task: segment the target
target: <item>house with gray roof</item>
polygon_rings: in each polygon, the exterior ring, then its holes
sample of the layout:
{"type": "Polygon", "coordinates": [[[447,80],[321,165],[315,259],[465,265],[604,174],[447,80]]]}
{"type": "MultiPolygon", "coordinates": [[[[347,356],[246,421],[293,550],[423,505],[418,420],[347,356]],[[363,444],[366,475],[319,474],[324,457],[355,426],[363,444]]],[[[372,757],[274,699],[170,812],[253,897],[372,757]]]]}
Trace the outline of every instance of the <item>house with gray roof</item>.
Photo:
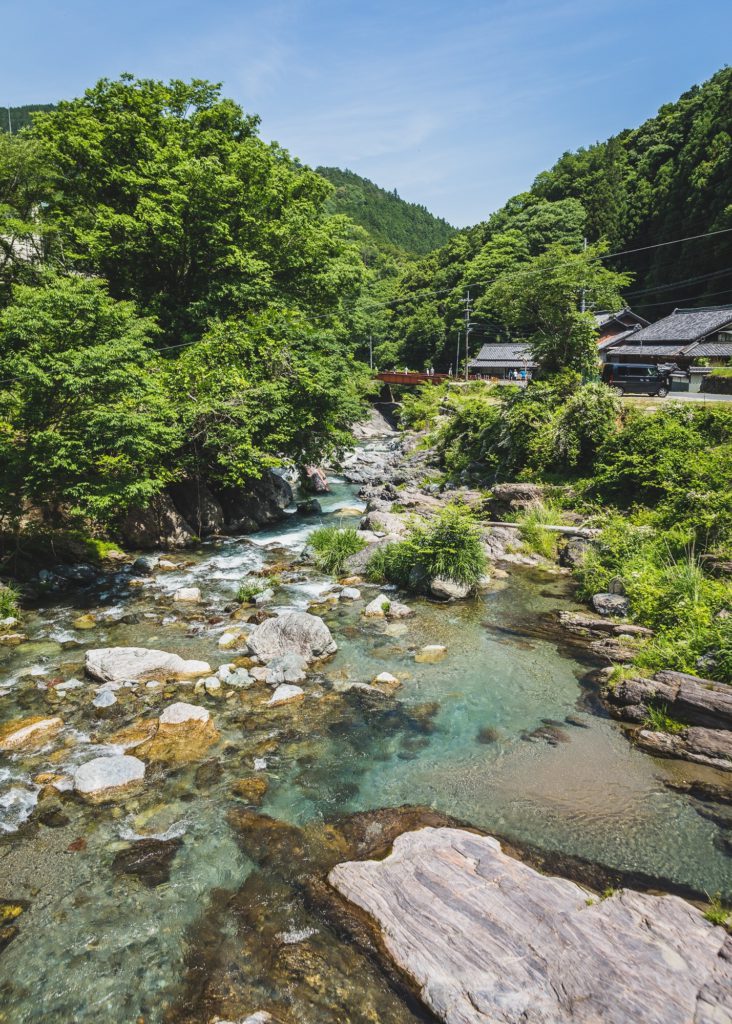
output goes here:
{"type": "Polygon", "coordinates": [[[510,343],[484,344],[475,358],[470,360],[468,368],[470,376],[485,379],[493,378],[503,380],[515,379],[516,375],[525,379],[529,379],[537,368],[537,364],[531,355],[530,346],[526,343],[510,343]]]}
{"type": "Polygon", "coordinates": [[[667,317],[616,340],[606,353],[608,358],[618,362],[647,361],[677,362],[681,367],[687,367],[699,359],[708,360],[710,365],[726,365],[732,357],[732,306],[718,306],[682,309],[676,309],[667,317]]]}

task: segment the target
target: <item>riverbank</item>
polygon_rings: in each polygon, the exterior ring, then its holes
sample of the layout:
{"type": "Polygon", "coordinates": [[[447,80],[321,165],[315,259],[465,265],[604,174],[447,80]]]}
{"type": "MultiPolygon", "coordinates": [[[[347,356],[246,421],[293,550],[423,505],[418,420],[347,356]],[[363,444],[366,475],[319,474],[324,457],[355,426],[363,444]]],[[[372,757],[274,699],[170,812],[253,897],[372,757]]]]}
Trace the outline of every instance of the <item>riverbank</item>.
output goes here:
{"type": "MultiPolygon", "coordinates": [[[[374,832],[378,822],[390,820],[392,838],[419,820],[394,811],[404,803],[430,805],[436,813],[541,852],[545,865],[561,875],[570,861],[592,866],[586,885],[636,884],[695,896],[726,891],[729,878],[724,822],[693,785],[722,773],[651,758],[628,745],[618,725],[605,716],[589,675],[597,656],[573,645],[557,623],[559,610],[578,611],[564,573],[508,560],[488,591],[472,600],[444,604],[420,597],[406,599],[414,614],[396,622],[362,615],[379,588],[356,582],[359,598],[344,596],[335,581],[301,558],[311,531],[325,522],[358,525],[367,508],[357,489],[388,486],[378,462],[392,453],[394,473],[406,473],[395,434],[370,439],[348,475],[368,466],[382,479],[356,485],[335,476],[314,517],[287,511],[283,522],[250,537],[221,538],[179,554],[155,553],[75,589],[46,596],[23,619],[29,641],[2,650],[2,723],[32,718],[55,719],[42,744],[5,753],[0,795],[5,833],[0,842],[7,945],[0,958],[0,978],[10,1023],[143,1019],[147,1022],[237,1020],[262,1009],[287,1024],[385,1020],[403,1022],[430,1019],[407,985],[397,989],[366,949],[348,942],[302,880],[320,880],[338,862],[371,855],[374,845],[350,846],[342,830],[374,832]],[[299,666],[254,661],[248,640],[260,626],[309,609],[325,624],[338,650],[304,667],[299,682],[285,678],[299,666]],[[151,678],[102,680],[94,650],[134,646],[210,665],[190,678],[151,678]],[[79,771],[96,759],[122,755],[143,762],[144,776],[106,802],[90,803],[76,782],[79,771]],[[236,594],[246,578],[270,584],[271,595],[257,606],[242,606],[236,594]],[[437,661],[418,660],[423,647],[445,647],[437,661]],[[300,688],[286,700],[271,702],[279,685],[300,688]],[[307,854],[310,842],[327,851],[327,857],[307,854]],[[208,713],[174,711],[182,703],[208,713]],[[377,681],[386,672],[398,685],[377,681]]],[[[416,471],[411,484],[421,508],[443,499],[419,489],[416,471]]]]}

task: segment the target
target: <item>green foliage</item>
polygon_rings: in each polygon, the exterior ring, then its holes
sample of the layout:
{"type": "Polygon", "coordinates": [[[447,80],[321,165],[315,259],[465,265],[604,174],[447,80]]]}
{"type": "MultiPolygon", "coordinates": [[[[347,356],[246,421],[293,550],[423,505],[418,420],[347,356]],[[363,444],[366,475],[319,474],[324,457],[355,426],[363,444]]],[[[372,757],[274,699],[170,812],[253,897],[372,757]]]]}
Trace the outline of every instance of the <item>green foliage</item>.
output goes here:
{"type": "Polygon", "coordinates": [[[438,386],[426,383],[410,391],[405,390],[399,412],[399,424],[402,428],[419,431],[433,427],[447,396],[447,385],[438,386]]]}
{"type": "Polygon", "coordinates": [[[33,114],[37,112],[46,112],[55,109],[55,104],[29,104],[15,107],[0,107],[0,133],[16,133],[22,129],[28,127],[32,122],[33,114]]]}
{"type": "Polygon", "coordinates": [[[0,388],[0,506],[16,515],[27,501],[42,509],[51,520],[63,510],[70,517],[110,524],[133,505],[144,505],[173,477],[170,456],[180,437],[164,385],[163,369],[150,344],[156,332],[153,322],[137,315],[132,304],[111,299],[102,281],[80,277],[48,278],[41,287],[15,286],[13,303],[0,314],[0,376],[6,381],[0,388]]]}
{"type": "Polygon", "coordinates": [[[704,378],[701,387],[702,392],[716,394],[732,394],[732,367],[720,367],[714,369],[711,373],[704,378]]]}
{"type": "Polygon", "coordinates": [[[558,243],[553,243],[542,253],[488,287],[484,301],[487,308],[518,337],[529,341],[534,358],[545,373],[550,374],[569,369],[585,375],[594,375],[597,371],[597,328],[593,313],[578,311],[583,292],[589,308],[618,309],[623,305],[619,291],[629,283],[630,277],[607,268],[599,259],[607,247],[595,245],[577,253],[558,243]]]}
{"type": "Polygon", "coordinates": [[[643,723],[643,727],[652,731],[674,734],[680,734],[686,727],[684,724],[674,719],[668,715],[666,705],[655,707],[650,705],[647,710],[647,715],[643,723]]]}
{"type": "Polygon", "coordinates": [[[433,216],[423,205],[406,202],[397,195],[396,190],[390,192],[351,171],[332,167],[318,167],[316,171],[334,185],[335,189],[327,204],[328,209],[333,213],[344,214],[360,225],[382,246],[393,247],[415,255],[423,255],[445,244],[456,230],[443,219],[433,216]]]}
{"type": "Polygon", "coordinates": [[[19,600],[20,596],[18,591],[14,587],[3,584],[0,584],[0,619],[11,617],[19,617],[20,613],[19,600]]]}
{"type": "Polygon", "coordinates": [[[373,554],[367,566],[367,577],[374,582],[391,582],[405,589],[417,592],[427,589],[431,580],[440,577],[471,586],[475,585],[486,572],[487,562],[481,539],[480,529],[469,510],[464,505],[452,504],[443,509],[431,522],[411,524],[403,540],[382,547],[373,554]]]}
{"type": "Polygon", "coordinates": [[[239,602],[245,604],[252,603],[255,597],[266,589],[265,583],[260,579],[245,579],[240,585],[237,591],[236,597],[239,602]]]}
{"type": "Polygon", "coordinates": [[[258,139],[258,117],[245,114],[233,101],[221,98],[219,86],[203,81],[165,83],[123,75],[118,81],[102,80],[78,99],[61,102],[52,112],[35,115],[31,136],[42,144],[52,176],[43,215],[62,235],[64,259],[79,271],[106,277],[114,296],[133,300],[147,314],[155,315],[162,329],[161,342],[176,344],[198,338],[212,317],[226,320],[280,304],[336,319],[340,305],[355,296],[362,274],[360,255],[345,217],[329,216],[325,207],[331,188],[322,177],[292,159],[283,148],[258,139]]]}
{"type": "Polygon", "coordinates": [[[558,534],[543,528],[549,525],[561,525],[563,521],[563,515],[561,509],[555,504],[547,500],[531,507],[521,514],[517,520],[520,524],[520,535],[525,547],[549,560],[557,557],[558,534]]]}
{"type": "Polygon", "coordinates": [[[34,139],[0,134],[0,308],[10,300],[12,285],[18,283],[32,283],[38,281],[40,260],[49,256],[53,239],[53,228],[39,214],[51,188],[51,173],[41,145],[34,139]]]}
{"type": "Polygon", "coordinates": [[[323,526],[315,530],[308,539],[309,546],[313,548],[316,565],[324,572],[331,574],[339,574],[343,569],[348,557],[359,552],[366,546],[366,542],[355,528],[336,526],[323,526]]]}

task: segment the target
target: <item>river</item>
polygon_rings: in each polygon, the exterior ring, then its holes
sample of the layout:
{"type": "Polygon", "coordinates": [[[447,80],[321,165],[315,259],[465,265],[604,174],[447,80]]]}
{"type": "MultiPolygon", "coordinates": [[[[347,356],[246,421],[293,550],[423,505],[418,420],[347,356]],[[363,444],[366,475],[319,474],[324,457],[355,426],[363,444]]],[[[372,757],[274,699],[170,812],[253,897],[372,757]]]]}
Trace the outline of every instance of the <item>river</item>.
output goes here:
{"type": "MultiPolygon", "coordinates": [[[[281,865],[254,864],[229,819],[234,779],[257,774],[269,784],[260,812],[282,822],[313,829],[336,815],[409,803],[426,805],[489,831],[548,850],[576,856],[700,892],[732,894],[729,856],[715,822],[663,781],[684,779],[686,765],[653,759],[631,747],[620,726],[604,716],[586,679],[589,667],[539,623],[545,613],[573,606],[566,579],[522,569],[480,599],[448,606],[410,600],[416,617],[394,625],[362,619],[360,602],[321,608],[340,648],[300,702],[256,716],[249,692],[193,697],[190,687],[144,687],[107,712],[92,708],[88,681],[58,697],[46,688],[52,677],[79,678],[85,648],[118,645],[157,647],[221,665],[232,657],[216,646],[239,582],[245,573],[300,552],[311,529],[358,505],[354,487],[335,479],[322,516],[306,520],[294,514],[275,529],[249,537],[212,542],[174,559],[186,565],[131,586],[127,570],[81,597],[57,597],[27,616],[28,643],[0,650],[0,721],[52,711],[63,716],[67,729],[42,752],[8,758],[0,764],[0,897],[23,904],[18,934],[0,955],[0,1018],[1,1024],[214,1021],[221,1008],[240,1017],[263,1008],[304,1024],[431,1019],[401,999],[368,959],[353,952],[282,874],[281,865]],[[39,824],[33,808],[40,787],[30,781],[45,770],[63,771],[108,749],[104,736],[137,715],[154,712],[172,698],[207,704],[222,735],[204,761],[158,773],[142,792],[118,804],[94,808],[66,798],[57,819],[39,824]],[[152,887],[113,869],[114,857],[137,840],[150,836],[180,841],[167,881],[152,887]],[[384,712],[345,687],[352,681],[367,682],[386,669],[403,682],[384,712]],[[182,586],[200,586],[204,602],[186,611],[174,605],[170,595],[182,586]],[[435,664],[416,664],[413,651],[430,642],[447,645],[447,657],[435,664]],[[98,616],[95,629],[76,630],[72,622],[85,610],[98,616]]],[[[300,580],[280,586],[273,608],[306,608],[331,582],[307,568],[300,580]]]]}

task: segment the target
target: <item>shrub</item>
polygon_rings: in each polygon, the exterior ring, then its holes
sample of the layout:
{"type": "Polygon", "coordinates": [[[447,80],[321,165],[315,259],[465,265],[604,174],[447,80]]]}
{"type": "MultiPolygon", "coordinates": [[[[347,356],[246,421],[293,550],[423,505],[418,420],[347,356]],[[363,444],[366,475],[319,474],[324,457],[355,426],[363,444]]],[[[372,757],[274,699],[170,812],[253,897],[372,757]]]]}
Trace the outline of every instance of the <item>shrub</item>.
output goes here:
{"type": "Polygon", "coordinates": [[[421,430],[432,428],[439,414],[441,405],[445,397],[447,389],[445,385],[435,385],[426,383],[409,393],[403,395],[399,417],[399,423],[402,428],[421,430]]]}
{"type": "Polygon", "coordinates": [[[394,583],[406,589],[417,591],[426,589],[434,578],[441,577],[472,587],[486,573],[487,561],[481,538],[480,529],[469,510],[464,505],[452,504],[443,509],[432,522],[415,524],[410,527],[404,540],[387,545],[374,552],[367,566],[367,575],[372,581],[394,583]]]}
{"type": "Polygon", "coordinates": [[[706,920],[715,925],[729,928],[731,912],[725,908],[722,902],[720,892],[715,895],[709,898],[709,906],[707,910],[703,915],[706,920]]]}
{"type": "Polygon", "coordinates": [[[20,612],[19,605],[19,592],[13,587],[0,584],[0,618],[15,617],[19,616],[20,612]]]}
{"type": "Polygon", "coordinates": [[[324,526],[317,529],[310,535],[309,544],[313,549],[315,563],[322,571],[331,574],[336,574],[341,572],[348,557],[359,552],[366,546],[366,542],[354,527],[324,526]]]}
{"type": "Polygon", "coordinates": [[[701,391],[707,393],[728,394],[732,394],[732,367],[720,367],[714,369],[710,374],[706,376],[702,382],[701,391]]]}

